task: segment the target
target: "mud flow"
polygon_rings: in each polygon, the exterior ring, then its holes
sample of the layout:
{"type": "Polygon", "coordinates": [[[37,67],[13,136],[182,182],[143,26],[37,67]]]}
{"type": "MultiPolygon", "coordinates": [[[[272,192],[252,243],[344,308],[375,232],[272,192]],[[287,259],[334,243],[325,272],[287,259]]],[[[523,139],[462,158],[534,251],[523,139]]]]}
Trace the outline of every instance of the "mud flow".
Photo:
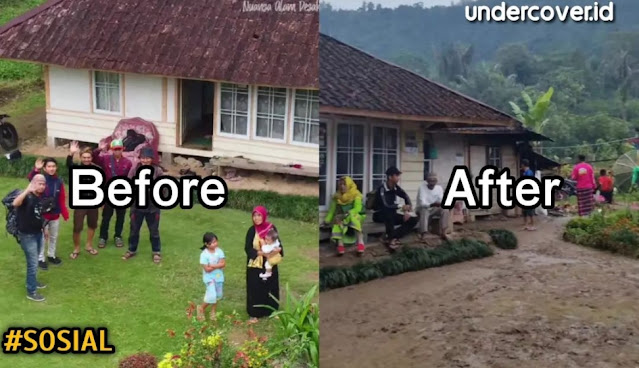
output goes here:
{"type": "Polygon", "coordinates": [[[321,293],[321,367],[454,367],[489,368],[510,367],[525,368],[553,367],[572,368],[639,367],[639,261],[563,242],[561,237],[567,218],[550,218],[538,224],[538,231],[522,231],[521,218],[502,221],[479,221],[463,228],[506,228],[516,232],[519,239],[519,248],[515,250],[497,250],[493,257],[381,279],[364,284],[321,293]]]}

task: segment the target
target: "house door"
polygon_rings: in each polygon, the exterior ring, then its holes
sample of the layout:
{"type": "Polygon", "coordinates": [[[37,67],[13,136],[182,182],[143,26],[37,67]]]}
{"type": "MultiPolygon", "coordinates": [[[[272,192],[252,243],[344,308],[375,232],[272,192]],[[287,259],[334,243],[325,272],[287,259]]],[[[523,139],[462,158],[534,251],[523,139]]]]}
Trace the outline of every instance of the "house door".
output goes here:
{"type": "Polygon", "coordinates": [[[212,150],[213,119],[214,83],[205,81],[189,80],[180,80],[180,123],[179,131],[180,137],[179,141],[181,146],[190,148],[212,150]]]}
{"type": "MultiPolygon", "coordinates": [[[[471,181],[474,186],[475,178],[480,174],[481,170],[487,163],[486,146],[476,146],[470,145],[470,163],[471,181]]],[[[480,191],[478,188],[474,187],[477,195],[477,199],[480,200],[480,191]]]]}

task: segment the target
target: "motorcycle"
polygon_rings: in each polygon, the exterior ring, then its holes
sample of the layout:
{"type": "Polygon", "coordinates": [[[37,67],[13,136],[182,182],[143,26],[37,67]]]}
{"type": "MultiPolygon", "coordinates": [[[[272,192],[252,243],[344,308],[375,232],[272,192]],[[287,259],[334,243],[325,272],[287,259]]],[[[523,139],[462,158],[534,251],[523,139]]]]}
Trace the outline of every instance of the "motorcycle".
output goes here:
{"type": "Polygon", "coordinates": [[[562,186],[559,190],[555,191],[555,199],[558,201],[563,201],[568,199],[569,197],[577,195],[577,191],[576,187],[577,183],[573,180],[565,179],[562,186]]]}
{"type": "Polygon", "coordinates": [[[15,126],[7,121],[10,116],[6,114],[0,114],[0,145],[4,150],[8,152],[17,149],[18,145],[18,135],[15,126]]]}

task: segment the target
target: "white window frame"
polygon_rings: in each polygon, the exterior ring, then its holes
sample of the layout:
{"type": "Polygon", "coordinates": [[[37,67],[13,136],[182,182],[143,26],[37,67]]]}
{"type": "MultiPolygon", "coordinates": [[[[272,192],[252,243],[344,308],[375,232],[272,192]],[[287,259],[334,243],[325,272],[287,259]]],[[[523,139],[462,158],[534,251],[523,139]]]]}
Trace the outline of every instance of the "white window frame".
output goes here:
{"type": "Polygon", "coordinates": [[[290,93],[290,89],[284,88],[286,91],[286,96],[284,118],[284,128],[283,137],[281,138],[262,137],[257,135],[258,111],[259,101],[258,103],[259,93],[259,88],[280,88],[282,87],[259,86],[254,86],[255,102],[253,108],[252,114],[253,118],[253,124],[252,135],[255,140],[259,140],[264,141],[278,143],[285,143],[287,138],[288,130],[289,119],[290,113],[289,115],[290,100],[291,98],[290,93]]]}
{"type": "MultiPolygon", "coordinates": [[[[334,171],[334,167],[332,163],[334,157],[337,152],[333,153],[334,145],[333,140],[333,128],[334,124],[329,121],[320,121],[320,127],[322,124],[326,125],[326,173],[325,177],[326,197],[325,202],[319,204],[319,211],[327,211],[329,207],[332,196],[334,193],[333,183],[337,180],[334,178],[337,174],[334,171]]],[[[322,145],[317,145],[320,147],[322,145]]]]}
{"type": "MultiPolygon", "coordinates": [[[[294,139],[295,113],[296,93],[298,90],[303,91],[311,91],[318,92],[318,101],[319,99],[319,91],[313,90],[296,89],[292,89],[291,103],[291,107],[290,131],[289,135],[290,143],[293,145],[308,147],[316,148],[320,145],[316,144],[296,141],[294,139]]],[[[318,111],[319,109],[319,101],[318,103],[318,111]]],[[[319,122],[319,116],[318,118],[318,124],[319,122]]]]}
{"type": "MultiPolygon", "coordinates": [[[[396,141],[397,150],[395,167],[401,170],[400,165],[401,160],[400,156],[401,152],[401,143],[400,134],[402,134],[402,130],[400,126],[395,126],[391,124],[376,123],[370,125],[370,129],[364,133],[368,135],[369,141],[368,153],[369,159],[368,165],[369,164],[368,186],[367,193],[376,188],[373,187],[374,177],[373,169],[374,141],[374,128],[395,129],[397,132],[397,143],[396,141]]],[[[389,168],[387,166],[384,170],[385,175],[385,170],[389,168]]]]}
{"type": "Polygon", "coordinates": [[[495,166],[499,169],[503,169],[503,146],[490,145],[486,147],[486,164],[495,166]],[[499,150],[499,165],[495,165],[490,161],[492,160],[490,154],[491,149],[495,149],[495,148],[499,150]]]}
{"type": "Polygon", "coordinates": [[[334,193],[337,189],[336,184],[338,179],[337,166],[338,147],[337,144],[338,127],[340,124],[362,126],[364,130],[363,155],[363,162],[362,185],[362,193],[367,193],[371,190],[367,189],[370,185],[369,179],[370,161],[371,160],[366,158],[370,151],[369,144],[370,139],[369,134],[370,129],[368,127],[364,122],[356,121],[339,121],[334,123],[332,138],[334,143],[332,148],[333,156],[331,161],[332,163],[332,169],[330,173],[332,177],[327,176],[327,181],[332,187],[330,193],[334,193]]]}
{"type": "Polygon", "coordinates": [[[109,115],[122,116],[124,111],[123,81],[123,74],[119,73],[105,71],[93,70],[91,74],[92,76],[92,84],[93,106],[93,112],[96,113],[105,114],[109,115]],[[119,98],[119,111],[104,110],[98,108],[97,99],[97,92],[96,73],[102,73],[113,74],[118,75],[119,79],[118,82],[119,92],[118,90],[119,98]]]}
{"type": "MultiPolygon", "coordinates": [[[[425,134],[422,138],[422,172],[424,176],[424,170],[427,162],[429,165],[429,172],[433,172],[434,170],[433,166],[434,160],[432,159],[425,159],[424,156],[426,154],[425,149],[424,145],[423,147],[424,142],[428,141],[429,147],[430,149],[434,148],[434,140],[429,136],[425,136],[425,134]]],[[[426,180],[426,177],[424,177],[423,180],[426,180]]]]}
{"type": "Polygon", "coordinates": [[[254,118],[252,103],[254,90],[253,86],[249,85],[234,83],[227,83],[219,82],[217,90],[216,102],[218,105],[217,112],[216,112],[218,124],[217,125],[216,132],[218,136],[232,138],[249,140],[250,138],[252,127],[252,122],[254,118]],[[221,131],[222,120],[221,122],[222,110],[222,103],[221,105],[224,84],[229,84],[239,86],[247,86],[248,90],[247,125],[246,134],[237,134],[225,132],[221,131]]]}

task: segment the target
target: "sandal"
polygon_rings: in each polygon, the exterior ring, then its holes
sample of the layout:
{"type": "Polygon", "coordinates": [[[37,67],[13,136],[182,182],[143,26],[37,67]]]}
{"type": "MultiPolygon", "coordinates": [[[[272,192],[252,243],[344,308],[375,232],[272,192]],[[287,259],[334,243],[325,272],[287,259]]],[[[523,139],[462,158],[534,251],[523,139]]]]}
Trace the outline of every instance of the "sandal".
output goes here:
{"type": "Polygon", "coordinates": [[[88,253],[92,255],[97,255],[99,251],[94,248],[85,248],[85,249],[88,253]]]}
{"type": "Polygon", "coordinates": [[[81,252],[73,252],[70,254],[70,258],[74,260],[77,259],[80,253],[81,252]]]}
{"type": "Polygon", "coordinates": [[[153,256],[153,262],[157,264],[159,264],[161,261],[161,257],[160,253],[154,253],[153,256]]]}
{"type": "Polygon", "coordinates": [[[123,260],[127,260],[135,256],[137,254],[129,251],[127,251],[123,256],[122,258],[123,260]]]}
{"type": "Polygon", "coordinates": [[[396,250],[401,246],[401,242],[397,239],[393,239],[389,244],[388,246],[392,251],[396,250]]]}

